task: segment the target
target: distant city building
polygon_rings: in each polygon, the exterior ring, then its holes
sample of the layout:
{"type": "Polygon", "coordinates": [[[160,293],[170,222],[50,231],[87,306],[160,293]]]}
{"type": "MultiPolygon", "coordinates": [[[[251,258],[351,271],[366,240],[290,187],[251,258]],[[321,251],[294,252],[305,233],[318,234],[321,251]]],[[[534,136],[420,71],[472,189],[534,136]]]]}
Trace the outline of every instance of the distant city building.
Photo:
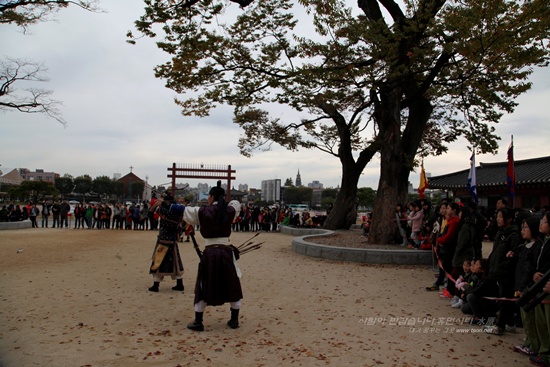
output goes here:
{"type": "Polygon", "coordinates": [[[17,169],[14,169],[0,177],[0,185],[3,184],[18,186],[19,186],[24,179],[21,175],[17,169]]]}
{"type": "Polygon", "coordinates": [[[312,196],[311,207],[314,208],[320,209],[322,204],[322,197],[323,191],[322,186],[321,184],[321,188],[313,188],[312,192],[312,196]]]}
{"type": "Polygon", "coordinates": [[[280,200],[281,179],[273,179],[271,180],[265,180],[261,181],[261,200],[263,201],[270,202],[268,201],[279,202],[280,200]]]}
{"type": "Polygon", "coordinates": [[[56,178],[61,176],[58,173],[52,172],[46,172],[42,169],[36,169],[34,173],[25,168],[19,168],[19,172],[23,179],[27,181],[42,181],[54,183],[56,178]]]}
{"type": "Polygon", "coordinates": [[[261,190],[256,189],[254,188],[250,188],[248,191],[248,195],[245,196],[247,197],[243,197],[243,201],[247,202],[247,203],[251,204],[258,200],[258,201],[261,200],[261,190]]]}
{"type": "Polygon", "coordinates": [[[197,198],[197,202],[200,202],[207,201],[208,197],[209,196],[207,191],[203,192],[199,192],[197,198]]]}
{"type": "Polygon", "coordinates": [[[210,187],[209,186],[207,183],[198,183],[197,185],[197,189],[200,191],[204,191],[208,192],[210,187]]]}
{"type": "Polygon", "coordinates": [[[308,184],[309,189],[310,188],[317,189],[321,189],[323,188],[323,184],[318,181],[312,181],[312,182],[308,184]]]}
{"type": "Polygon", "coordinates": [[[301,176],[299,171],[299,169],[296,177],[295,184],[296,187],[300,187],[302,186],[301,177],[301,176]]]}
{"type": "Polygon", "coordinates": [[[246,184],[239,184],[238,186],[238,190],[244,192],[248,192],[248,185],[246,184]]]}

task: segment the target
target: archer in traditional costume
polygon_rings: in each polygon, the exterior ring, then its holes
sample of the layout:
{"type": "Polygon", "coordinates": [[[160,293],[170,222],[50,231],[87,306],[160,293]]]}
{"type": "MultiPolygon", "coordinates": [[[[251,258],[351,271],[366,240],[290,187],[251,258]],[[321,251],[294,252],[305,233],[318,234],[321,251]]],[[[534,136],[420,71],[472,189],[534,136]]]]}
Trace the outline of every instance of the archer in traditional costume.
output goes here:
{"type": "Polygon", "coordinates": [[[172,287],[172,290],[179,291],[184,291],[184,287],[182,278],[184,269],[181,259],[177,242],[180,224],[181,223],[185,207],[174,203],[174,198],[170,195],[165,195],[163,200],[157,200],[150,210],[156,210],[160,218],[158,239],[154,250],[150,272],[153,276],[154,284],[148,290],[152,292],[158,292],[160,283],[164,278],[164,276],[169,276],[173,279],[176,279],[176,286],[172,287]]]}
{"type": "Polygon", "coordinates": [[[209,205],[200,207],[186,207],[184,214],[184,221],[191,225],[200,225],[200,232],[205,241],[205,249],[201,254],[197,247],[200,258],[199,268],[195,288],[194,308],[195,312],[195,320],[187,325],[188,330],[204,331],[203,316],[206,305],[215,306],[230,303],[231,319],[226,323],[229,327],[234,329],[239,327],[239,312],[243,296],[240,281],[241,274],[236,261],[240,253],[230,242],[231,226],[236,214],[235,207],[226,203],[224,199],[225,193],[219,180],[217,186],[212,188],[209,193],[208,200],[209,205]]]}

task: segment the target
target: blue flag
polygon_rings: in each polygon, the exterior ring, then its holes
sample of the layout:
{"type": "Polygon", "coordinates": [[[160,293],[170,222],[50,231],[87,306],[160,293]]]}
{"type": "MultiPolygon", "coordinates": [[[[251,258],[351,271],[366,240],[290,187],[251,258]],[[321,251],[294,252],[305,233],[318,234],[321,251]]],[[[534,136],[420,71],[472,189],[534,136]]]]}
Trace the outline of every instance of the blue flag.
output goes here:
{"type": "Polygon", "coordinates": [[[475,203],[478,203],[478,200],[476,184],[476,179],[475,158],[475,153],[473,153],[470,159],[471,163],[470,171],[468,177],[467,188],[470,192],[470,194],[475,203]]]}

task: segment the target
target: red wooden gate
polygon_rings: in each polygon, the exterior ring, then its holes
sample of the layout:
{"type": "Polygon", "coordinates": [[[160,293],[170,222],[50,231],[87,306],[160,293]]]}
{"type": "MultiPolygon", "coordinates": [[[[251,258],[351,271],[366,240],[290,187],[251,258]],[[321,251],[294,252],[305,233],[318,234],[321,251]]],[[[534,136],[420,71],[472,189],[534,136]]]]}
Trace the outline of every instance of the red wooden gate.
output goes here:
{"type": "Polygon", "coordinates": [[[170,166],[167,170],[172,172],[166,176],[172,180],[172,197],[175,193],[176,178],[214,179],[219,180],[226,179],[227,181],[226,200],[228,203],[231,199],[231,180],[235,180],[235,177],[231,175],[237,171],[231,169],[231,164],[226,167],[219,165],[189,164],[184,164],[179,167],[174,162],[171,168],[170,166]]]}

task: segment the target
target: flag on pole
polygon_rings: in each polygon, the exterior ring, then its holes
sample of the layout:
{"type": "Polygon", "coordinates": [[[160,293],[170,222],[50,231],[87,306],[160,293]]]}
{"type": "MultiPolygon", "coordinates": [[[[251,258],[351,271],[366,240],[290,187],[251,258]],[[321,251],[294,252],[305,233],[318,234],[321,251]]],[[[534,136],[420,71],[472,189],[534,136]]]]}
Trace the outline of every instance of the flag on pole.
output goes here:
{"type": "Polygon", "coordinates": [[[507,180],[508,196],[512,198],[512,203],[514,202],[516,185],[516,181],[514,164],[513,147],[513,135],[510,145],[508,149],[507,155],[508,159],[507,176],[507,180]]]}
{"type": "Polygon", "coordinates": [[[429,187],[424,168],[423,163],[423,161],[421,167],[420,182],[418,188],[419,197],[420,199],[424,199],[424,191],[429,187]]]}
{"type": "Polygon", "coordinates": [[[471,196],[475,203],[478,203],[477,188],[476,189],[477,182],[476,178],[475,157],[475,153],[472,153],[472,155],[470,159],[471,163],[470,171],[468,177],[467,188],[470,192],[470,196],[471,196]]]}

